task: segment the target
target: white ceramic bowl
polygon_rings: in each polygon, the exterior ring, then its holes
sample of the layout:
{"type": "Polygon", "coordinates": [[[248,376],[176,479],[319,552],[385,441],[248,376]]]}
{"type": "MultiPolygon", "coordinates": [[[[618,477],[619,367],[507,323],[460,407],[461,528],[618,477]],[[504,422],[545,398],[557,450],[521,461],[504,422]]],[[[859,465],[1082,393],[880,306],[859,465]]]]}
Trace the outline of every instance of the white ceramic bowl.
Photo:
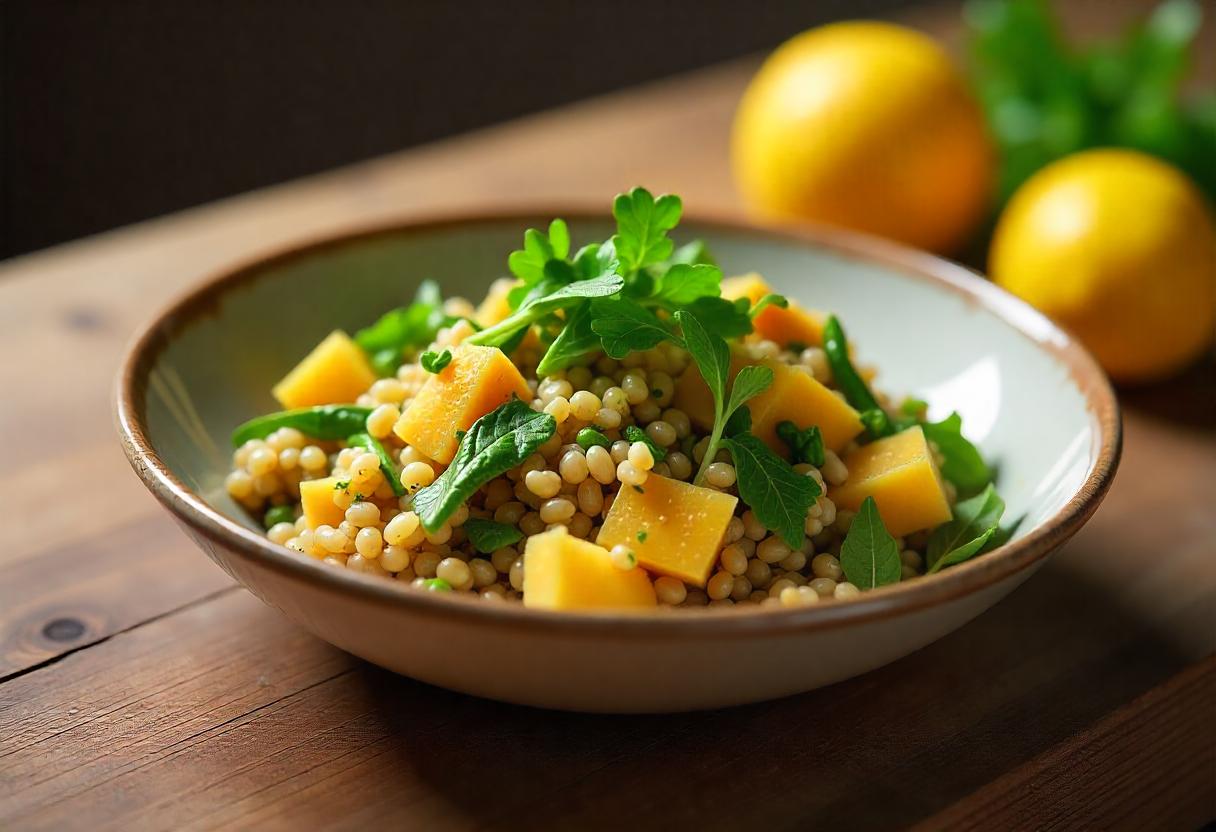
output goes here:
{"type": "MultiPolygon", "coordinates": [[[[711,708],[783,696],[840,681],[900,658],[968,622],[1030,576],[1094,511],[1111,482],[1120,452],[1120,423],[1114,396],[1102,372],[1078,343],[1026,305],[959,266],[875,240],[832,231],[775,232],[718,222],[686,221],[681,238],[704,237],[727,273],[757,270],[778,290],[810,307],[837,311],[864,361],[879,366],[881,388],[927,399],[935,418],[959,410],[967,432],[999,466],[999,488],[1011,517],[1026,516],[1013,542],[944,573],[867,593],[857,601],[793,610],[667,611],[644,617],[609,614],[556,614],[412,590],[392,581],[336,570],[270,543],[224,493],[231,429],[249,416],[275,409],[268,388],[334,326],[353,330],[412,297],[419,280],[436,277],[447,293],[479,298],[527,227],[546,222],[550,215],[466,217],[364,231],[292,249],[216,276],[166,309],[134,342],[118,381],[117,419],[125,450],[136,472],[208,556],[256,595],[321,638],[383,667],[454,690],[522,704],[584,711],[655,712],[711,708]]],[[[603,239],[610,231],[604,222],[576,215],[571,224],[576,241],[603,239]]]]}

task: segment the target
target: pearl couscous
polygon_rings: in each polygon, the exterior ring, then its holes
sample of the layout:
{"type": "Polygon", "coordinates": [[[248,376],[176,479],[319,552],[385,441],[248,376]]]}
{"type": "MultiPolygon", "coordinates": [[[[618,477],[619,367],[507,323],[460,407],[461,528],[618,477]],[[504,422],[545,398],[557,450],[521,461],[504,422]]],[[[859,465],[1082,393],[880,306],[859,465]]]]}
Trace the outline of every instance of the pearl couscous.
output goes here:
{"type": "Polygon", "coordinates": [[[335,331],[274,389],[285,409],[238,427],[227,494],[263,522],[269,540],[323,563],[431,591],[452,592],[549,609],[758,606],[788,608],[851,600],[870,589],[923,576],[989,550],[1005,537],[989,468],[962,435],[958,416],[929,422],[923,401],[894,401],[871,387],[872,370],[857,366],[838,320],[778,296],[757,274],[726,279],[699,242],[676,249],[667,235],[680,216],[680,200],[635,189],[614,202],[617,235],[573,252],[564,222],[529,234],[508,261],[513,277],[498,280],[478,307],[461,298],[440,299],[436,286],[426,284],[413,304],[392,311],[353,338],[335,331]]]}

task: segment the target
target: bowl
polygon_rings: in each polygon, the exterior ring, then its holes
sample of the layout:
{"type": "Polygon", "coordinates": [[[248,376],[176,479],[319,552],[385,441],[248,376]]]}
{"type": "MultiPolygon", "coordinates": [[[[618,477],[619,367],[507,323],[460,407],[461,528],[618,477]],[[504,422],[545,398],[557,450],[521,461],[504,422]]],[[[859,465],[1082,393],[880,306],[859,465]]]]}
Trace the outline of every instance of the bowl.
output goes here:
{"type": "Polygon", "coordinates": [[[225,492],[232,427],[254,415],[276,409],[269,387],[335,326],[352,331],[412,297],[421,279],[437,278],[446,293],[478,298],[498,275],[525,229],[564,215],[576,241],[603,239],[612,232],[605,221],[573,211],[521,215],[463,216],[357,231],[273,254],[216,275],[167,307],[133,341],[118,378],[116,420],[126,454],[141,480],[209,557],[257,596],[317,636],[368,661],[425,682],[475,695],[535,706],[593,712],[669,712],[720,707],[795,694],[852,677],[905,656],[965,624],[1026,580],[1095,511],[1115,473],[1121,446],[1119,409],[1106,378],[1080,344],[1025,304],[961,267],[881,241],[830,230],[776,231],[712,220],[686,220],[680,238],[705,238],[727,274],[757,270],[777,289],[807,306],[839,312],[864,362],[878,366],[883,389],[925,398],[935,419],[958,409],[970,436],[999,467],[998,486],[1008,505],[1006,517],[1025,517],[1012,541],[990,553],[936,575],[871,591],[858,600],[797,609],[662,611],[649,615],[555,613],[413,590],[390,580],[335,569],[271,543],[225,492]]]}

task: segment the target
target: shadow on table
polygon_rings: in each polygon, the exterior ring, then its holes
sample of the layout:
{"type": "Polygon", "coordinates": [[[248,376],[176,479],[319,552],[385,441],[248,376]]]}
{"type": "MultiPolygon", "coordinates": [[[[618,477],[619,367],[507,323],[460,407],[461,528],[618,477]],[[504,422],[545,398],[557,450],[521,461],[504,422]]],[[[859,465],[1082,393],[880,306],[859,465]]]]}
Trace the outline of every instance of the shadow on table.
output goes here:
{"type": "Polygon", "coordinates": [[[1121,405],[1127,412],[1216,435],[1216,353],[1209,352],[1204,358],[1179,376],[1156,383],[1134,386],[1118,386],[1117,393],[1121,405]]]}
{"type": "Polygon", "coordinates": [[[796,828],[810,822],[852,829],[898,827],[927,817],[1087,726],[1191,661],[1185,646],[1172,644],[1129,611],[1112,606],[1109,594],[1057,560],[1013,596],[960,631],[891,666],[830,688],[774,702],[704,713],[657,716],[593,716],[535,710],[452,694],[369,667],[363,675],[373,702],[395,701],[398,706],[380,715],[395,736],[396,763],[451,804],[441,812],[495,827],[574,829],[681,828],[696,820],[698,828],[796,828]]]}

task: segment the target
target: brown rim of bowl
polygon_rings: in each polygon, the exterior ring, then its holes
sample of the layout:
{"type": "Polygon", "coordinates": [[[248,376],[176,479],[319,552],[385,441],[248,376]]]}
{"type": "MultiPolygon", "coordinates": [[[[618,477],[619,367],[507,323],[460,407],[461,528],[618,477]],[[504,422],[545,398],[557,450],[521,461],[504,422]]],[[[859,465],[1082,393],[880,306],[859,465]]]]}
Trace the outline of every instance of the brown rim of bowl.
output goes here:
{"type": "Polygon", "coordinates": [[[685,225],[803,245],[810,244],[851,258],[872,261],[961,295],[988,311],[1064,364],[1097,422],[1098,454],[1085,480],[1064,507],[1026,535],[994,551],[933,576],[869,591],[857,600],[784,610],[702,610],[689,614],[560,613],[417,591],[389,580],[347,572],[295,554],[210,507],[171,472],[155,452],[144,430],[142,393],[147,372],[172,335],[191,322],[225,291],[255,278],[267,268],[320,251],[383,236],[401,236],[475,225],[534,225],[560,215],[576,221],[603,221],[606,217],[586,210],[543,210],[531,207],[518,211],[464,212],[430,218],[377,224],[286,247],[216,273],[170,303],[136,334],[125,356],[117,380],[116,421],[130,464],[156,498],[191,528],[262,566],[299,581],[338,591],[360,600],[406,607],[426,615],[457,617],[531,629],[561,626],[570,634],[705,638],[817,630],[870,621],[919,610],[977,592],[1036,563],[1072,536],[1096,509],[1108,490],[1121,454],[1121,421],[1116,399],[1107,378],[1090,354],[1075,340],[1033,308],[960,265],[866,235],[826,227],[764,228],[729,219],[688,216],[685,225]]]}

